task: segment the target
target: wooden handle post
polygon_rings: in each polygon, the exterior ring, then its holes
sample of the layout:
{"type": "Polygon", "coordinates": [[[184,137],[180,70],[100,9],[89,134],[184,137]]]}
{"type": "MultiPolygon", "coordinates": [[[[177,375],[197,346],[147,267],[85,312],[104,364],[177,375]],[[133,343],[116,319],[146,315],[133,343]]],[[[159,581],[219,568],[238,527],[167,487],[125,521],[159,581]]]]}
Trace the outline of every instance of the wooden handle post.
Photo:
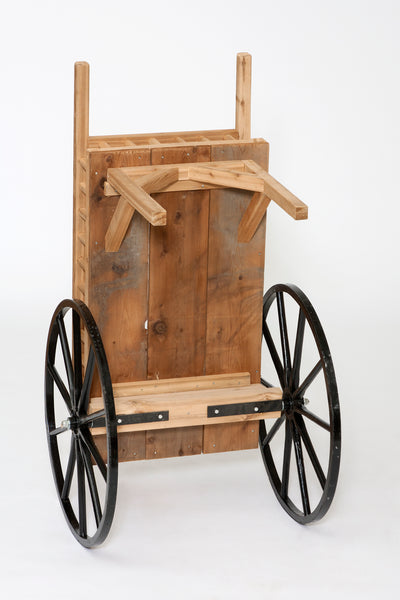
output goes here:
{"type": "Polygon", "coordinates": [[[236,85],[236,112],[235,129],[238,131],[239,139],[251,139],[251,55],[248,53],[237,53],[237,60],[236,85]]]}

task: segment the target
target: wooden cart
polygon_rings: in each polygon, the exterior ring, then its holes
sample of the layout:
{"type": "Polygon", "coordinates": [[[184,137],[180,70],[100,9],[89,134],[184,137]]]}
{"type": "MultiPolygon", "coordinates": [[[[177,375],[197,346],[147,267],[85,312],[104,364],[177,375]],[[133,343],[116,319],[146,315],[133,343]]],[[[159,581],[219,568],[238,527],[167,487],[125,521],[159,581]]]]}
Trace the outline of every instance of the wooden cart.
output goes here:
{"type": "Polygon", "coordinates": [[[236,118],[235,129],[141,135],[89,136],[89,65],[81,62],[75,65],[73,299],[62,301],[57,308],[51,322],[47,347],[45,375],[46,422],[51,461],[59,500],[74,536],[87,548],[102,543],[110,530],[116,502],[118,462],[257,448],[258,444],[273,488],[284,509],[301,524],[321,518],[330,505],[336,487],[340,456],[340,420],[337,390],[331,356],[319,320],[306,296],[293,285],[275,285],[263,297],[266,211],[271,200],[295,219],[307,219],[307,207],[268,173],[269,143],[250,136],[250,103],[251,55],[243,53],[237,55],[236,118]],[[265,379],[261,377],[261,363],[265,369],[265,379]]]}

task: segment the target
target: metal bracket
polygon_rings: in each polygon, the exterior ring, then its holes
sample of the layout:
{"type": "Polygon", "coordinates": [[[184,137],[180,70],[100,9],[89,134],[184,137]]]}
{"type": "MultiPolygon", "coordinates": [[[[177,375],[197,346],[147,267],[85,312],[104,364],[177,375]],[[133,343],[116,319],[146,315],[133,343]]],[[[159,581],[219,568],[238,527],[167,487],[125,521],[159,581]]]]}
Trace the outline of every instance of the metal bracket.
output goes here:
{"type": "Polygon", "coordinates": [[[208,406],[207,413],[208,418],[222,417],[246,414],[252,414],[272,412],[280,412],[282,409],[282,400],[269,400],[265,401],[233,404],[208,406]]]}
{"type": "MultiPolygon", "coordinates": [[[[169,411],[155,411],[157,412],[140,413],[121,415],[117,415],[117,425],[119,426],[131,424],[135,424],[166,421],[169,421],[169,411]]],[[[105,419],[97,419],[88,424],[89,426],[96,427],[105,427],[105,419]]]]}

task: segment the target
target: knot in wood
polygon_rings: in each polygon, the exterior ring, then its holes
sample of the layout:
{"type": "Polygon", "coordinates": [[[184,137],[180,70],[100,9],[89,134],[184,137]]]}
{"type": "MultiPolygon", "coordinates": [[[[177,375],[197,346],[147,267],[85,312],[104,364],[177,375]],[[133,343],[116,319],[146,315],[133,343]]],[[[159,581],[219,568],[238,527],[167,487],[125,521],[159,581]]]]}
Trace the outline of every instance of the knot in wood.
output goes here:
{"type": "Polygon", "coordinates": [[[167,332],[167,327],[166,323],[160,320],[159,320],[155,322],[153,326],[153,331],[158,335],[165,335],[167,332]]]}

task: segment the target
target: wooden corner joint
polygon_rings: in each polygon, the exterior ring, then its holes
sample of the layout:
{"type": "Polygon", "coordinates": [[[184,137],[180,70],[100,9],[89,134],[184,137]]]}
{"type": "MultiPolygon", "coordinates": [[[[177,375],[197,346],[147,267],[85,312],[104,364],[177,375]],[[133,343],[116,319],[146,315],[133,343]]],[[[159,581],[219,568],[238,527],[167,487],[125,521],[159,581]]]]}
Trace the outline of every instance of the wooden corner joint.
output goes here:
{"type": "Polygon", "coordinates": [[[105,236],[105,252],[118,252],[136,209],[152,226],[165,226],[167,221],[167,214],[165,209],[155,200],[149,194],[161,191],[179,179],[179,172],[177,167],[147,174],[134,181],[124,172],[123,168],[108,169],[105,195],[116,195],[120,196],[114,213],[105,236]]]}

